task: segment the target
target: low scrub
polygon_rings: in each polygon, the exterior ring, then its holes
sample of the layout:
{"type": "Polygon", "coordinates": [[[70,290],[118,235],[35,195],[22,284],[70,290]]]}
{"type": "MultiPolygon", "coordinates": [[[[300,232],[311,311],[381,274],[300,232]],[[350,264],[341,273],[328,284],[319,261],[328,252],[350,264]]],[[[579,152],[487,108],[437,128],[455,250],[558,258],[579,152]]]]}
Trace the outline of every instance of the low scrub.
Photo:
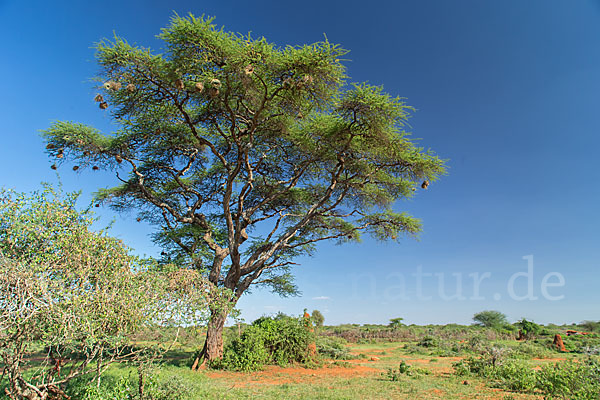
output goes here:
{"type": "Polygon", "coordinates": [[[412,366],[407,364],[403,359],[397,368],[388,368],[386,373],[383,374],[386,379],[392,381],[401,381],[402,376],[417,377],[424,375],[429,375],[431,371],[421,368],[412,366]]]}
{"type": "Polygon", "coordinates": [[[600,398],[600,362],[590,360],[583,363],[579,363],[568,361],[545,366],[536,373],[537,383],[537,387],[551,398],[590,400],[600,398]]]}
{"type": "Polygon", "coordinates": [[[496,364],[492,364],[489,358],[483,357],[471,357],[454,364],[455,372],[459,376],[473,375],[485,378],[491,381],[493,386],[508,390],[526,393],[542,393],[549,399],[591,400],[600,398],[600,363],[591,359],[585,362],[579,362],[567,361],[544,366],[537,371],[533,369],[524,361],[512,359],[498,361],[496,364]]]}
{"type": "Polygon", "coordinates": [[[329,337],[319,336],[316,340],[316,345],[318,354],[323,357],[330,359],[337,360],[348,360],[356,358],[349,352],[346,346],[347,342],[343,339],[338,337],[329,337]]]}

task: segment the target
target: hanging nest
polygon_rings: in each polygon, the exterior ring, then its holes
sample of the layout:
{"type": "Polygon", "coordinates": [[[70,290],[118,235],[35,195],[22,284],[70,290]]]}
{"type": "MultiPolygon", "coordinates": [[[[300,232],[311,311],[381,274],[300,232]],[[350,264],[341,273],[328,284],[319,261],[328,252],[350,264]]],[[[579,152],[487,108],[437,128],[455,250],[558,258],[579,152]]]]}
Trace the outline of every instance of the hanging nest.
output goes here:
{"type": "Polygon", "coordinates": [[[55,148],[55,147],[54,145],[50,143],[51,144],[48,144],[46,145],[46,149],[50,150],[55,148]]]}
{"type": "Polygon", "coordinates": [[[214,87],[209,89],[209,95],[213,98],[217,97],[219,94],[219,89],[214,87]]]}
{"type": "Polygon", "coordinates": [[[99,104],[99,108],[103,110],[107,109],[108,108],[108,104],[106,102],[102,102],[99,104]]]}
{"type": "Polygon", "coordinates": [[[196,91],[200,93],[203,92],[204,88],[204,86],[203,82],[196,82],[194,86],[196,91]]]}
{"type": "Polygon", "coordinates": [[[76,165],[72,167],[73,171],[77,171],[79,168],[80,167],[76,165]]]}
{"type": "Polygon", "coordinates": [[[245,67],[244,70],[245,75],[250,76],[254,73],[254,69],[253,65],[250,64],[245,67]]]}
{"type": "Polygon", "coordinates": [[[91,153],[89,152],[91,151],[87,151],[87,150],[83,152],[83,154],[85,157],[89,157],[91,153]]]}
{"type": "Polygon", "coordinates": [[[131,83],[126,86],[126,90],[129,92],[134,92],[136,90],[136,86],[133,84],[131,83]]]}
{"type": "Polygon", "coordinates": [[[424,189],[427,189],[429,185],[429,181],[427,180],[426,180],[422,183],[421,187],[424,189]]]}
{"type": "Polygon", "coordinates": [[[314,80],[312,76],[307,74],[302,79],[303,83],[308,84],[314,83],[313,82],[314,80]]]}
{"type": "Polygon", "coordinates": [[[138,222],[141,222],[141,218],[137,217],[139,218],[136,218],[137,223],[138,222]]]}
{"type": "Polygon", "coordinates": [[[122,86],[120,82],[112,81],[114,80],[109,80],[104,84],[104,88],[107,90],[112,90],[116,91],[121,89],[122,86]]]}
{"type": "Polygon", "coordinates": [[[116,162],[120,164],[123,160],[121,156],[117,154],[116,156],[115,154],[115,160],[118,161],[116,162]]]}
{"type": "Polygon", "coordinates": [[[181,79],[177,79],[175,82],[175,86],[176,88],[181,90],[184,89],[185,86],[183,81],[181,79]]]}
{"type": "Polygon", "coordinates": [[[221,87],[221,81],[215,78],[211,80],[211,86],[218,91],[221,87]]]}
{"type": "Polygon", "coordinates": [[[57,168],[56,164],[52,164],[51,167],[52,170],[57,170],[57,168]]]}
{"type": "Polygon", "coordinates": [[[96,94],[95,98],[94,96],[94,101],[97,102],[103,102],[104,100],[102,95],[100,94],[96,94]]]}
{"type": "Polygon", "coordinates": [[[99,167],[98,166],[94,166],[91,168],[95,171],[99,169],[99,167]]]}
{"type": "Polygon", "coordinates": [[[413,187],[411,189],[413,192],[417,190],[415,189],[417,188],[413,187]]]}

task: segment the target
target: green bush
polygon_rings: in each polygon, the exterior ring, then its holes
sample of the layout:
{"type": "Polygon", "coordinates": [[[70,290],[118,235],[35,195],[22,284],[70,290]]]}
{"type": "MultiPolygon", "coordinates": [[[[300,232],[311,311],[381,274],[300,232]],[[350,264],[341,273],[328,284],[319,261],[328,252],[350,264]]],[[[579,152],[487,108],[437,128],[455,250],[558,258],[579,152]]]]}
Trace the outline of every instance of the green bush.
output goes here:
{"type": "Polygon", "coordinates": [[[425,336],[424,338],[419,341],[417,345],[422,347],[429,348],[436,347],[439,345],[439,341],[436,337],[430,336],[425,336]]]}
{"type": "Polygon", "coordinates": [[[509,360],[489,370],[489,378],[490,378],[496,381],[496,385],[504,389],[522,392],[532,392],[536,385],[536,371],[530,368],[530,366],[521,361],[509,360]]]}
{"type": "Polygon", "coordinates": [[[600,398],[600,364],[596,361],[589,361],[586,363],[578,363],[569,361],[550,365],[545,365],[537,374],[537,387],[551,398],[566,398],[574,400],[579,400],[596,399],[600,398]]]}
{"type": "Polygon", "coordinates": [[[521,332],[526,339],[530,339],[538,335],[542,332],[543,327],[539,325],[532,321],[529,321],[523,318],[523,319],[515,324],[515,325],[521,332]]]}
{"type": "Polygon", "coordinates": [[[308,345],[314,341],[314,334],[308,330],[304,318],[294,318],[281,314],[274,317],[262,317],[255,321],[243,331],[240,337],[235,339],[225,347],[223,359],[217,364],[213,365],[214,367],[240,371],[251,371],[260,369],[267,364],[273,364],[284,366],[292,362],[305,363],[309,360],[308,345]]]}
{"type": "Polygon", "coordinates": [[[325,336],[320,336],[316,338],[316,343],[318,354],[322,356],[330,359],[339,360],[347,360],[356,358],[348,351],[348,349],[346,346],[347,341],[342,338],[337,337],[325,336]]]}

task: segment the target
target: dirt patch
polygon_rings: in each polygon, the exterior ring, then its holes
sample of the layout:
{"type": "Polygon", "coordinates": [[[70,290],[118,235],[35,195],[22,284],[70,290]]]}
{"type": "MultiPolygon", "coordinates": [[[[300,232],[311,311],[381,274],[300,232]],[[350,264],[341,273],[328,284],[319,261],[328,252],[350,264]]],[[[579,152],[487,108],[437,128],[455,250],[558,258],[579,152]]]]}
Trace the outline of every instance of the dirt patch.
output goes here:
{"type": "Polygon", "coordinates": [[[330,365],[316,369],[310,369],[299,367],[285,367],[267,366],[264,370],[251,373],[245,373],[222,371],[215,371],[205,372],[207,377],[226,380],[233,383],[232,387],[244,387],[252,385],[278,385],[288,383],[309,383],[313,381],[320,381],[326,378],[353,378],[371,375],[380,372],[378,369],[356,364],[345,366],[340,366],[330,365]]]}

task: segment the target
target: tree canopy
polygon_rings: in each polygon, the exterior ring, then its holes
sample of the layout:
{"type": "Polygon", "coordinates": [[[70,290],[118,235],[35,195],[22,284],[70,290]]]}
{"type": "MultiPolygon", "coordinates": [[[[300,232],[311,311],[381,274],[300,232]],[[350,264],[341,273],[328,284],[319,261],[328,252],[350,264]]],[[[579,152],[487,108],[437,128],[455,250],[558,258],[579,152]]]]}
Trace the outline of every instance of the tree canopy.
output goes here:
{"type": "Polygon", "coordinates": [[[96,100],[120,127],[107,135],[90,126],[72,122],[57,122],[44,132],[48,152],[58,165],[69,162],[75,170],[101,169],[114,170],[120,185],[97,192],[97,199],[120,211],[131,211],[158,228],[153,237],[165,250],[165,258],[204,273],[211,282],[233,290],[232,303],[253,285],[265,285],[283,296],[298,293],[289,270],[296,256],[313,253],[317,242],[333,239],[339,243],[359,241],[363,232],[381,240],[399,240],[403,234],[416,235],[422,227],[419,220],[394,208],[395,200],[412,197],[419,186],[425,188],[444,173],[444,162],[428,150],[416,146],[404,129],[411,109],[401,98],[386,95],[381,87],[348,83],[341,60],[347,51],[326,41],[302,46],[277,47],[265,39],[230,33],[216,27],[211,18],[175,17],[159,36],[165,43],[163,54],[129,44],[123,37],[97,44],[97,59],[101,68],[96,100]]]}
{"type": "Polygon", "coordinates": [[[504,326],[508,324],[506,316],[502,313],[498,311],[492,310],[486,310],[475,314],[473,317],[473,321],[478,325],[491,328],[499,328],[504,326]]]}

